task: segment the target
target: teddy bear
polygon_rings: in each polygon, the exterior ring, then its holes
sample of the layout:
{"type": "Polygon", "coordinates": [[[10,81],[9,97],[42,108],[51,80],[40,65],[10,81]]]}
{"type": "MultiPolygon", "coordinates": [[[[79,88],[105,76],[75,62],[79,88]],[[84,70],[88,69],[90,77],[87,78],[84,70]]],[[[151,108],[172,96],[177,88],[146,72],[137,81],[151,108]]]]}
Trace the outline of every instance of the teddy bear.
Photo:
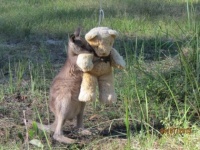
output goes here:
{"type": "Polygon", "coordinates": [[[99,96],[99,101],[105,103],[112,103],[116,102],[117,98],[115,91],[114,85],[114,81],[113,68],[124,69],[126,64],[122,57],[113,46],[114,41],[117,35],[117,31],[111,29],[107,27],[98,27],[91,29],[85,36],[86,41],[87,41],[94,50],[94,52],[92,53],[87,53],[79,54],[77,60],[77,65],[83,72],[81,87],[79,95],[79,101],[88,102],[88,101],[92,101],[96,99],[96,88],[98,84],[99,96]]]}

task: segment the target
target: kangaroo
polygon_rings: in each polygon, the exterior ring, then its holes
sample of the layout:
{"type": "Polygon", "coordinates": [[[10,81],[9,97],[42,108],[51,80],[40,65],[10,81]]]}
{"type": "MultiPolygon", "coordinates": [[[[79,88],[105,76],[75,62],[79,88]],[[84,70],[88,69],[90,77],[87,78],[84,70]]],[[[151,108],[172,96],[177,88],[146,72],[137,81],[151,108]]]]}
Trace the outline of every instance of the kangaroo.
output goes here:
{"type": "Polygon", "coordinates": [[[64,124],[66,120],[71,120],[75,118],[76,117],[77,118],[76,125],[77,128],[83,128],[83,116],[84,110],[86,103],[84,102],[79,101],[78,98],[80,92],[80,88],[82,80],[82,76],[83,72],[80,69],[76,64],[78,54],[92,52],[93,50],[91,46],[80,36],[80,29],[77,29],[70,37],[68,43],[67,57],[66,61],[64,65],[60,71],[56,76],[54,79],[50,88],[50,101],[49,106],[51,111],[54,113],[55,119],[54,123],[50,125],[49,126],[45,125],[38,124],[38,128],[46,130],[54,131],[53,138],[59,142],[71,144],[76,142],[76,140],[72,139],[69,138],[63,135],[62,131],[62,127],[64,124]]]}

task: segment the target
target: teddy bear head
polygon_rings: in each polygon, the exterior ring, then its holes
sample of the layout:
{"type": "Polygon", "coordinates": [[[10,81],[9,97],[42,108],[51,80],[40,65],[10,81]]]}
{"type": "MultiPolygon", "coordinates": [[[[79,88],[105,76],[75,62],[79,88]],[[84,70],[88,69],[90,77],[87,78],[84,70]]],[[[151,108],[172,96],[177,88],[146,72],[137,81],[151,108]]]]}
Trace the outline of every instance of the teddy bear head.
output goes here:
{"type": "Polygon", "coordinates": [[[97,27],[92,29],[85,35],[85,37],[86,41],[91,45],[97,55],[97,56],[101,57],[105,57],[109,55],[113,46],[114,41],[118,33],[117,32],[117,31],[110,29],[107,27],[97,27]]]}

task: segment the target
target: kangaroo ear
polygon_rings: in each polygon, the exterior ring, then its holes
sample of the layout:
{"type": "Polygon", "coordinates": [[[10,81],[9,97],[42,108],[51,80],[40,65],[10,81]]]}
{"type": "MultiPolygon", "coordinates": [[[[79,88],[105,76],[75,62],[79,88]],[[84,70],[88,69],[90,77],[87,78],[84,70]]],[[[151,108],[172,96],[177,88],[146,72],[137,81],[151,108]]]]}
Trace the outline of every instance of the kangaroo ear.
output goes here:
{"type": "Polygon", "coordinates": [[[111,30],[108,30],[108,33],[115,39],[117,37],[118,33],[117,31],[113,30],[109,29],[111,30]]]}
{"type": "Polygon", "coordinates": [[[75,34],[71,34],[70,37],[70,41],[74,42],[75,40],[75,34]]]}
{"type": "Polygon", "coordinates": [[[74,34],[76,37],[80,36],[81,32],[81,28],[79,27],[75,30],[74,34]]]}
{"type": "Polygon", "coordinates": [[[75,42],[75,38],[78,37],[80,37],[81,29],[82,28],[78,27],[73,34],[70,35],[70,40],[73,42],[75,42]]]}

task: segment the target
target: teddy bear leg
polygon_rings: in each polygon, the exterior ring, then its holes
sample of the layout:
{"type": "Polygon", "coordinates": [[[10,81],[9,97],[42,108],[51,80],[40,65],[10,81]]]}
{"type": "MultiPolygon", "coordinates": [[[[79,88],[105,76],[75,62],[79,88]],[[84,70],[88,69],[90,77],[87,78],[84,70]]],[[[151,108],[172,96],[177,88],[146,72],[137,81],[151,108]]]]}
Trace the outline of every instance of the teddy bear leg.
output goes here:
{"type": "Polygon", "coordinates": [[[96,96],[96,92],[97,78],[94,76],[88,73],[83,73],[83,77],[81,85],[81,87],[78,99],[80,100],[78,101],[88,102],[86,101],[91,101],[95,100],[96,96]]]}
{"type": "Polygon", "coordinates": [[[99,88],[99,98],[100,102],[107,103],[109,104],[112,103],[116,102],[117,98],[117,96],[115,92],[114,83],[114,79],[112,71],[111,73],[107,74],[108,75],[104,75],[100,77],[99,78],[98,82],[99,88]]]}

